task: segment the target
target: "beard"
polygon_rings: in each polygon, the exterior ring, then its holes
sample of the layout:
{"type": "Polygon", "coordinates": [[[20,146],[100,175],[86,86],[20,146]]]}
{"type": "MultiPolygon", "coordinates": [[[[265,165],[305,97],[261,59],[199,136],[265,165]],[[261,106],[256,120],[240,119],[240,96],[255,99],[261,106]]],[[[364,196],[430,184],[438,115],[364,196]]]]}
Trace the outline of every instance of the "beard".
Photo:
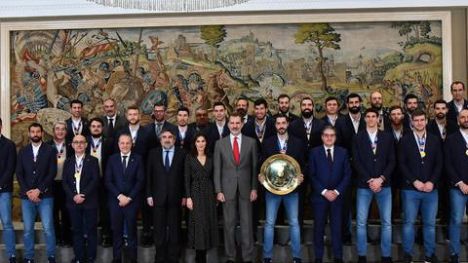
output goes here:
{"type": "Polygon", "coordinates": [[[41,141],[42,139],[42,137],[36,136],[30,138],[32,142],[37,143],[41,141]]]}
{"type": "Polygon", "coordinates": [[[283,114],[285,114],[289,112],[289,108],[280,108],[280,112],[283,114]]]}
{"type": "Polygon", "coordinates": [[[361,111],[361,107],[359,106],[352,106],[354,107],[350,107],[349,110],[352,114],[356,114],[360,112],[361,111]]]}
{"type": "Polygon", "coordinates": [[[102,132],[97,134],[92,134],[92,137],[97,138],[101,137],[102,136],[102,132]]]}
{"type": "Polygon", "coordinates": [[[283,128],[279,128],[281,129],[278,129],[277,133],[278,131],[278,134],[283,135],[286,133],[287,129],[283,128]]]}
{"type": "Polygon", "coordinates": [[[239,115],[244,116],[246,115],[246,110],[242,108],[239,108],[236,110],[239,115]]]}
{"type": "Polygon", "coordinates": [[[440,119],[444,119],[446,115],[447,114],[442,113],[438,113],[434,116],[436,116],[436,118],[440,120],[440,119]]]}
{"type": "Polygon", "coordinates": [[[379,111],[382,109],[382,104],[373,104],[371,105],[373,109],[375,109],[379,111]]]}
{"type": "Polygon", "coordinates": [[[306,110],[301,111],[301,113],[303,117],[308,119],[308,118],[312,117],[313,113],[313,111],[311,110],[306,109],[306,110]]]}
{"type": "Polygon", "coordinates": [[[460,127],[465,130],[468,130],[468,122],[463,122],[465,123],[460,123],[460,127]]]}

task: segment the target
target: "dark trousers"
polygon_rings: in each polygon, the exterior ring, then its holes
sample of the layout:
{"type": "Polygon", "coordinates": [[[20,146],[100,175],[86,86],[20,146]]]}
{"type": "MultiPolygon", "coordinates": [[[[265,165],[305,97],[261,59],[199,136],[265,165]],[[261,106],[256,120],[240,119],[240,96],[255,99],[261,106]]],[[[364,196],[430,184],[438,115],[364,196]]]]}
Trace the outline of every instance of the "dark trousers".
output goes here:
{"type": "Polygon", "coordinates": [[[62,181],[57,180],[53,182],[53,186],[54,204],[53,209],[54,225],[56,237],[57,241],[62,242],[71,243],[72,235],[71,230],[71,226],[69,213],[66,206],[66,196],[62,185],[62,181]]]}
{"type": "Polygon", "coordinates": [[[322,196],[314,196],[312,199],[312,204],[314,212],[314,245],[315,255],[316,259],[322,259],[324,252],[324,237],[325,227],[328,217],[330,221],[332,244],[332,249],[334,258],[338,259],[342,259],[343,252],[342,251],[342,231],[343,201],[344,201],[342,196],[339,196],[334,202],[330,202],[322,196]]]}
{"type": "Polygon", "coordinates": [[[142,231],[143,235],[150,235],[151,237],[151,228],[153,224],[153,208],[149,206],[148,206],[146,198],[142,198],[141,208],[142,224],[143,228],[142,231]]]}
{"type": "Polygon", "coordinates": [[[180,205],[166,205],[164,206],[156,206],[154,209],[154,233],[156,253],[155,258],[155,262],[178,262],[180,255],[180,247],[181,217],[181,209],[180,205]]]}
{"type": "Polygon", "coordinates": [[[128,257],[132,259],[137,260],[137,223],[138,201],[134,202],[130,202],[127,206],[122,208],[118,204],[118,200],[109,199],[109,203],[108,201],[111,217],[112,228],[113,236],[113,257],[117,260],[121,260],[122,256],[123,239],[124,229],[124,222],[127,226],[126,230],[128,245],[128,257]]]}
{"type": "Polygon", "coordinates": [[[73,247],[75,258],[81,262],[88,259],[95,260],[96,256],[97,246],[97,208],[87,209],[77,205],[69,205],[68,208],[72,224],[73,234],[73,247]],[[87,236],[86,257],[85,256],[85,235],[87,236]]]}
{"type": "Polygon", "coordinates": [[[108,200],[106,187],[105,187],[103,178],[102,178],[100,183],[99,190],[99,224],[101,228],[101,237],[111,237],[111,226],[109,213],[108,204],[107,200],[108,200]]]}

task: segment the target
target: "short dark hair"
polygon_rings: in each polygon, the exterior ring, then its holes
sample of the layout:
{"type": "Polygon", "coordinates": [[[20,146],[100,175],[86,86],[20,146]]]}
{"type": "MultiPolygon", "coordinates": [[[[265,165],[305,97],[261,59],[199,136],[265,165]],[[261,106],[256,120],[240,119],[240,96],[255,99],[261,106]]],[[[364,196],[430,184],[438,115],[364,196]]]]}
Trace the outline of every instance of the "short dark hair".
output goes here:
{"type": "Polygon", "coordinates": [[[214,108],[214,107],[218,106],[222,106],[225,110],[226,108],[226,107],[224,103],[220,101],[218,101],[213,104],[213,110],[214,108]]]}
{"type": "Polygon", "coordinates": [[[351,93],[346,97],[346,101],[347,103],[349,102],[351,98],[358,98],[360,103],[361,101],[362,103],[362,98],[359,94],[355,93],[351,93]]]}
{"type": "Polygon", "coordinates": [[[104,126],[104,122],[101,118],[95,117],[89,120],[89,126],[91,126],[91,123],[94,122],[98,122],[103,126],[104,126]]]}
{"type": "Polygon", "coordinates": [[[30,128],[37,127],[35,128],[40,128],[41,131],[43,131],[43,129],[42,125],[36,122],[33,122],[33,123],[29,125],[28,130],[29,131],[32,129],[30,128]]]}
{"type": "Polygon", "coordinates": [[[206,146],[204,152],[206,156],[208,153],[208,143],[207,136],[203,133],[197,133],[193,138],[192,142],[191,143],[190,152],[192,156],[197,156],[198,154],[198,152],[196,148],[196,142],[199,137],[203,137],[205,140],[207,145],[206,146]]]}
{"type": "Polygon", "coordinates": [[[451,83],[450,87],[451,91],[453,90],[453,86],[456,85],[462,85],[464,91],[465,89],[465,84],[461,81],[455,81],[451,83]]]}
{"type": "Polygon", "coordinates": [[[411,118],[412,120],[416,117],[421,116],[425,116],[423,117],[427,118],[426,113],[421,109],[417,109],[411,114],[411,118]]]}
{"type": "Polygon", "coordinates": [[[379,113],[378,110],[377,110],[373,108],[369,108],[365,110],[364,115],[365,116],[367,116],[368,113],[375,113],[377,117],[379,117],[379,113]]]}
{"type": "Polygon", "coordinates": [[[177,114],[178,113],[182,111],[187,112],[188,115],[190,115],[190,112],[188,108],[184,106],[181,107],[180,106],[177,110],[177,114]]]}
{"type": "Polygon", "coordinates": [[[80,104],[82,108],[83,106],[83,102],[77,99],[73,99],[75,100],[71,100],[69,104],[71,108],[73,104],[80,104]]]}
{"type": "Polygon", "coordinates": [[[436,106],[436,104],[445,104],[446,107],[448,107],[448,103],[444,100],[442,99],[438,99],[440,100],[436,100],[433,105],[434,110],[436,106]]]}
{"type": "Polygon", "coordinates": [[[237,112],[236,111],[232,112],[229,116],[229,119],[233,117],[239,117],[242,121],[242,116],[237,112]]]}
{"type": "Polygon", "coordinates": [[[266,107],[264,108],[268,108],[268,104],[266,100],[264,98],[260,98],[254,101],[254,106],[258,106],[263,104],[266,107]]]}
{"type": "Polygon", "coordinates": [[[336,135],[336,128],[334,126],[330,125],[325,125],[325,126],[322,130],[321,135],[323,135],[326,130],[332,130],[336,135]]]}
{"type": "Polygon", "coordinates": [[[404,112],[402,107],[399,105],[394,105],[389,108],[389,113],[390,113],[395,110],[399,109],[402,113],[404,112]]]}
{"type": "Polygon", "coordinates": [[[290,100],[290,96],[284,93],[280,94],[277,98],[278,103],[280,99],[284,98],[288,98],[288,100],[290,100]]]}
{"type": "Polygon", "coordinates": [[[419,98],[414,94],[409,94],[405,96],[404,100],[404,104],[405,104],[407,103],[409,99],[416,99],[419,103],[419,98]]]}
{"type": "Polygon", "coordinates": [[[159,101],[155,103],[154,102],[153,109],[158,106],[159,107],[164,107],[164,109],[166,109],[166,105],[163,101],[159,101]]]}
{"type": "Polygon", "coordinates": [[[279,113],[275,115],[274,118],[276,124],[277,119],[281,118],[285,118],[288,123],[289,123],[289,119],[288,116],[282,113],[279,113]]]}
{"type": "Polygon", "coordinates": [[[325,104],[326,104],[330,101],[335,100],[339,105],[339,102],[337,98],[333,96],[330,96],[325,99],[325,104]]]}
{"type": "Polygon", "coordinates": [[[246,104],[249,104],[249,99],[248,101],[247,97],[243,96],[241,96],[237,98],[236,103],[237,104],[240,100],[244,100],[248,103],[246,104]]]}
{"type": "Polygon", "coordinates": [[[136,110],[140,111],[139,107],[135,105],[132,105],[127,107],[127,111],[130,110],[136,110]]]}

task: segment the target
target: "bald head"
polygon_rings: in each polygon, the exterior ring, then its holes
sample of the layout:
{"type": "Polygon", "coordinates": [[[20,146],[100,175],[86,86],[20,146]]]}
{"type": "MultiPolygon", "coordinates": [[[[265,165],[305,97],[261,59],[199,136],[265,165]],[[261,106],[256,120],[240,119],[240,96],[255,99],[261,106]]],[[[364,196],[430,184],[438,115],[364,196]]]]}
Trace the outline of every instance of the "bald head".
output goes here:
{"type": "Polygon", "coordinates": [[[461,129],[465,130],[465,132],[468,132],[468,109],[464,109],[459,113],[458,118],[458,122],[461,129]]]}
{"type": "Polygon", "coordinates": [[[370,95],[370,103],[372,108],[379,110],[382,108],[383,102],[383,98],[382,94],[378,91],[373,91],[370,95]]]}

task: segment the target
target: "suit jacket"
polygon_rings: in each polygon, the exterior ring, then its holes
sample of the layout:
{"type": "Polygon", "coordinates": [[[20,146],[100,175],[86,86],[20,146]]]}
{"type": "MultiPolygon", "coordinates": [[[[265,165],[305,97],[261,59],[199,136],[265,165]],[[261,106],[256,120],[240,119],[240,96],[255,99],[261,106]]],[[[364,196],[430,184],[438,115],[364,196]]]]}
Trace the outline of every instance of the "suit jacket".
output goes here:
{"type": "Polygon", "coordinates": [[[223,193],[227,200],[233,200],[236,196],[236,192],[239,191],[240,198],[249,199],[251,190],[257,190],[257,170],[258,156],[257,145],[254,139],[247,136],[242,136],[240,148],[240,163],[238,166],[235,162],[233,154],[233,150],[230,139],[229,135],[217,141],[214,152],[214,180],[216,193],[223,193]]]}
{"type": "Polygon", "coordinates": [[[382,187],[388,187],[390,184],[396,161],[395,156],[394,142],[390,134],[383,131],[377,130],[377,142],[376,153],[374,154],[372,150],[370,138],[366,129],[358,133],[353,142],[353,164],[358,177],[358,188],[368,188],[368,184],[367,181],[373,178],[377,178],[383,175],[385,179],[382,187]]]}
{"type": "MultiPolygon", "coordinates": [[[[153,123],[149,124],[144,127],[147,136],[147,140],[146,144],[147,144],[148,151],[154,148],[161,147],[160,140],[160,139],[156,133],[156,125],[153,121],[153,123]]],[[[174,134],[177,134],[177,127],[173,124],[169,122],[166,120],[163,125],[161,129],[161,130],[165,130],[167,129],[172,130],[174,134]]]]}
{"type": "MultiPolygon", "coordinates": [[[[428,123],[427,126],[427,130],[430,134],[431,133],[437,137],[442,142],[444,142],[444,140],[441,134],[440,133],[437,123],[435,119],[431,119],[428,123]]],[[[447,118],[446,127],[445,125],[446,133],[446,138],[451,134],[452,134],[457,131],[458,127],[457,123],[452,120],[448,119],[447,118]]]]}
{"type": "Polygon", "coordinates": [[[450,181],[450,185],[454,188],[456,183],[463,181],[466,185],[468,182],[468,146],[463,137],[460,130],[449,136],[446,141],[444,146],[445,168],[450,181]]]}
{"type": "MultiPolygon", "coordinates": [[[[350,115],[346,114],[342,118],[338,119],[335,125],[336,130],[337,138],[336,144],[347,149],[348,153],[352,154],[352,143],[353,139],[357,134],[354,129],[353,123],[350,115]]],[[[362,114],[359,123],[358,132],[365,130],[366,125],[364,120],[364,116],[362,114]]]]}
{"type": "Polygon", "coordinates": [[[103,133],[107,138],[114,138],[118,131],[124,127],[128,125],[128,123],[126,119],[123,115],[116,114],[116,116],[114,122],[114,126],[113,131],[110,135],[109,132],[109,125],[107,116],[101,116],[102,121],[104,122],[103,133]]]}
{"type": "Polygon", "coordinates": [[[205,131],[205,135],[207,136],[209,150],[210,154],[214,152],[215,144],[218,140],[229,135],[230,133],[228,126],[228,120],[226,120],[225,125],[224,125],[222,134],[220,137],[216,123],[211,123],[207,128],[205,131]]]}
{"type": "Polygon", "coordinates": [[[300,139],[305,142],[308,148],[309,149],[313,148],[322,144],[321,138],[321,134],[323,129],[325,125],[323,121],[314,117],[312,121],[312,124],[309,141],[307,138],[307,134],[303,118],[300,118],[290,123],[288,130],[290,134],[300,139]]]}
{"type": "MultiPolygon", "coordinates": [[[[101,157],[102,177],[105,173],[105,170],[107,163],[108,158],[114,153],[115,149],[113,138],[100,137],[102,138],[101,145],[101,157]]],[[[92,136],[88,136],[87,139],[88,145],[86,149],[86,153],[87,155],[91,155],[93,141],[92,136]]],[[[99,158],[98,161],[99,163],[99,158]]]]}
{"type": "MultiPolygon", "coordinates": [[[[66,137],[67,145],[68,143],[70,146],[74,136],[75,136],[73,128],[72,118],[70,118],[66,120],[67,128],[67,133],[66,137]]],[[[89,122],[86,118],[82,117],[81,119],[82,121],[82,130],[81,135],[86,136],[90,135],[89,126],[89,122]]]]}
{"type": "MultiPolygon", "coordinates": [[[[449,119],[453,121],[457,122],[457,118],[459,113],[457,109],[453,100],[452,99],[449,103],[448,101],[448,108],[447,119],[449,119]]],[[[464,102],[463,109],[468,109],[468,100],[465,99],[464,102]]]]}
{"type": "Polygon", "coordinates": [[[146,197],[152,197],[154,201],[155,206],[175,205],[179,206],[184,195],[184,177],[185,155],[185,151],[176,147],[169,171],[168,173],[164,168],[163,150],[162,146],[149,151],[146,173],[146,197]]]}
{"type": "Polygon", "coordinates": [[[144,168],[142,158],[141,156],[132,152],[128,158],[125,173],[123,173],[123,166],[120,151],[110,156],[105,171],[105,183],[108,193],[109,201],[117,202],[117,195],[123,194],[131,198],[133,202],[138,201],[144,186],[145,180],[144,168]]]}
{"type": "MultiPolygon", "coordinates": [[[[72,144],[67,144],[65,140],[66,156],[66,158],[68,158],[74,155],[74,150],[71,145],[72,144]]],[[[58,149],[56,148],[55,143],[53,139],[50,140],[46,141],[46,144],[50,145],[53,149],[54,147],[55,151],[57,151],[58,154],[58,149]]]]}
{"type": "Polygon", "coordinates": [[[13,192],[13,175],[15,171],[16,161],[17,157],[15,144],[13,142],[2,135],[0,135],[0,193],[7,192],[13,192]]]}
{"type": "Polygon", "coordinates": [[[16,174],[20,187],[20,197],[23,199],[27,199],[26,192],[33,189],[39,189],[41,193],[40,198],[52,197],[52,184],[57,173],[56,150],[46,143],[42,143],[39,150],[36,162],[34,160],[32,145],[28,144],[19,151],[17,161],[16,174]]]}
{"type": "MultiPolygon", "coordinates": [[[[140,155],[143,159],[145,162],[148,150],[147,135],[145,127],[140,126],[137,132],[137,136],[136,141],[133,145],[132,152],[133,152],[140,155]]],[[[116,136],[114,142],[114,153],[119,152],[118,143],[118,139],[121,134],[126,134],[131,135],[131,133],[128,125],[120,129],[116,134],[116,136]]]]}
{"type": "Polygon", "coordinates": [[[62,174],[63,179],[62,183],[64,191],[66,195],[66,202],[67,206],[77,206],[82,207],[88,209],[93,209],[98,207],[98,198],[99,172],[99,168],[98,159],[85,153],[80,179],[80,194],[85,194],[85,201],[81,204],[77,204],[73,201],[73,197],[77,194],[76,186],[75,171],[76,157],[74,156],[66,159],[64,165],[63,176],[62,174]]]}
{"type": "Polygon", "coordinates": [[[321,119],[324,123],[326,125],[335,126],[337,121],[339,120],[337,119],[344,118],[344,115],[343,115],[339,113],[338,112],[338,116],[336,120],[335,121],[335,125],[333,125],[327,115],[323,116],[321,119]]]}
{"type": "Polygon", "coordinates": [[[175,146],[178,148],[184,149],[187,153],[188,152],[191,150],[191,145],[192,147],[193,140],[196,134],[198,133],[195,127],[188,125],[187,128],[184,140],[182,142],[182,139],[178,128],[176,125],[176,139],[175,146]]]}
{"type": "Polygon", "coordinates": [[[399,165],[397,155],[398,157],[398,150],[401,138],[407,134],[409,133],[412,134],[412,131],[407,128],[406,129],[403,125],[402,129],[402,133],[400,138],[397,138],[391,126],[387,126],[385,132],[387,133],[393,138],[394,146],[395,162],[395,166],[394,171],[392,175],[391,182],[393,187],[400,188],[405,180],[404,179],[401,171],[399,165]]]}
{"type": "Polygon", "coordinates": [[[206,129],[210,126],[211,123],[209,122],[204,126],[198,126],[196,122],[194,122],[187,125],[191,128],[189,129],[194,129],[195,131],[195,133],[202,133],[204,134],[206,129]]]}
{"type": "Polygon", "coordinates": [[[313,198],[321,197],[322,190],[337,190],[341,196],[344,194],[351,181],[351,167],[349,161],[349,157],[346,149],[335,145],[334,148],[332,169],[330,169],[326,155],[326,152],[324,146],[319,146],[312,149],[309,154],[308,161],[308,174],[313,192],[313,198]]]}
{"type": "MultiPolygon", "coordinates": [[[[250,121],[245,124],[243,128],[243,134],[256,140],[258,149],[261,149],[262,143],[259,139],[256,132],[255,121],[254,119],[254,121],[250,121]]],[[[267,117],[264,118],[266,118],[265,123],[263,139],[264,140],[276,134],[276,129],[274,123],[274,122],[271,118],[267,117]]]]}
{"type": "Polygon", "coordinates": [[[403,137],[399,145],[398,155],[399,159],[398,160],[400,169],[404,179],[403,185],[404,189],[416,190],[413,185],[414,181],[418,180],[424,183],[430,181],[436,186],[440,177],[443,165],[443,159],[441,143],[438,138],[430,133],[426,133],[426,140],[425,151],[426,155],[423,159],[420,155],[419,148],[413,133],[409,133],[403,137]]]}

